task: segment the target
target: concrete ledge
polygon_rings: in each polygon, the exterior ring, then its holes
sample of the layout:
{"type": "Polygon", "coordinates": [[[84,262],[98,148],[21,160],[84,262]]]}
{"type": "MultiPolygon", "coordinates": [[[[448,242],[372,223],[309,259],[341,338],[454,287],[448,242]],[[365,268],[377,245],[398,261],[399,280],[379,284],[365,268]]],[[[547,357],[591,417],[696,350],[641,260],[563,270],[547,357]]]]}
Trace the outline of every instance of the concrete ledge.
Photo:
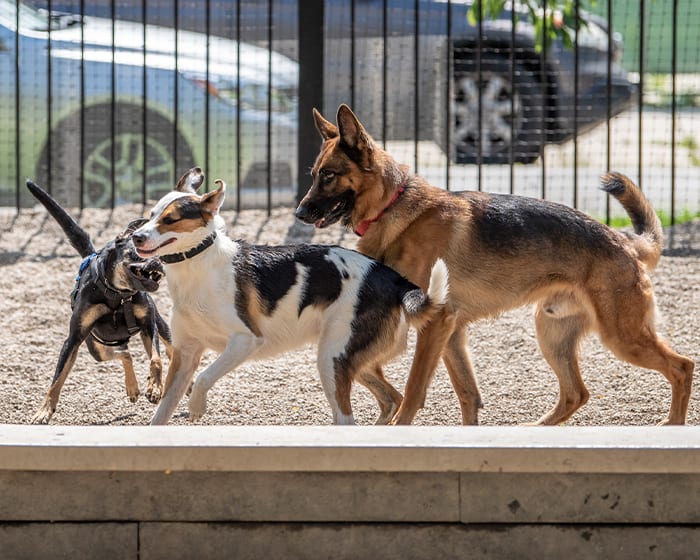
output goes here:
{"type": "Polygon", "coordinates": [[[148,560],[162,558],[378,558],[522,558],[690,558],[700,549],[700,510],[695,497],[700,495],[700,427],[495,428],[485,427],[157,427],[2,426],[0,436],[0,556],[10,558],[87,558],[148,560]]]}
{"type": "Polygon", "coordinates": [[[362,472],[372,471],[387,472],[607,473],[700,473],[700,427],[569,427],[561,428],[499,427],[232,427],[226,426],[112,427],[40,426],[4,425],[0,431],[0,470],[79,471],[215,471],[362,472]]]}

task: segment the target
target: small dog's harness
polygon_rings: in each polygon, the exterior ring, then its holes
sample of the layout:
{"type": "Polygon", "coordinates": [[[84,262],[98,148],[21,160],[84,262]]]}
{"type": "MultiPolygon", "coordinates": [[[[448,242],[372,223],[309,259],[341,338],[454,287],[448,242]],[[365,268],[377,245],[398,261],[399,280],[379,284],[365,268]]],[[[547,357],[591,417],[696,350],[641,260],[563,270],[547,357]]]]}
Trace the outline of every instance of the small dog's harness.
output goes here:
{"type": "MultiPolygon", "coordinates": [[[[76,283],[71,295],[71,308],[73,308],[84,277],[83,274],[89,265],[94,277],[95,288],[101,291],[108,306],[113,311],[113,323],[116,330],[117,322],[117,316],[119,309],[123,311],[129,337],[139,332],[140,328],[137,324],[133,309],[132,298],[138,292],[133,290],[119,290],[109,285],[104,278],[104,274],[100,274],[98,267],[97,253],[92,253],[83,260],[79,268],[78,274],[75,279],[76,283]]],[[[121,346],[127,343],[130,338],[114,341],[106,341],[101,338],[91,331],[91,336],[104,346],[121,346]]]]}

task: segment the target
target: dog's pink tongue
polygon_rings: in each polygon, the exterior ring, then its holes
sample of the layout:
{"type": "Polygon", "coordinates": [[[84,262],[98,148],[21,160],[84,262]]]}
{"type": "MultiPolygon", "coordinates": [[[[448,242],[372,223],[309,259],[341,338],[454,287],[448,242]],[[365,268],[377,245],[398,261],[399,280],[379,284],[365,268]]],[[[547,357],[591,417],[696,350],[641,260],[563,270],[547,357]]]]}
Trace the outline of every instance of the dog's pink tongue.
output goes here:
{"type": "Polygon", "coordinates": [[[315,227],[321,229],[319,228],[323,228],[325,223],[325,219],[323,218],[314,223],[315,227]]]}

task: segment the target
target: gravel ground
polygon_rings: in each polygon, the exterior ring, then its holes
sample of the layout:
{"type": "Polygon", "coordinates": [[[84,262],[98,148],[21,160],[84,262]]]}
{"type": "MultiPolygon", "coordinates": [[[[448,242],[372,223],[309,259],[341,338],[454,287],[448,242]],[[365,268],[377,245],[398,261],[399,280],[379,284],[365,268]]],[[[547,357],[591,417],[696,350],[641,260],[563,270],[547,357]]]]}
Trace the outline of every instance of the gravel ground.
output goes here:
{"type": "MultiPolygon", "coordinates": [[[[58,353],[67,332],[70,313],[69,296],[80,259],[53,220],[40,208],[0,214],[0,282],[4,311],[0,316],[0,328],[5,338],[0,379],[0,423],[26,424],[42,403],[55,369],[58,353]]],[[[485,405],[479,420],[485,425],[510,425],[535,420],[555,403],[557,395],[556,378],[538,351],[530,309],[523,308],[505,313],[497,319],[478,322],[471,327],[470,346],[485,405]]],[[[242,425],[329,424],[332,418],[315,369],[315,348],[310,346],[269,360],[247,363],[221,380],[210,392],[208,411],[200,423],[242,425]]],[[[666,415],[670,402],[670,387],[661,374],[621,363],[592,336],[582,347],[582,371],[592,398],[570,421],[570,425],[652,425],[666,415]]],[[[700,343],[700,222],[681,225],[666,231],[667,250],[653,276],[659,310],[658,330],[675,350],[696,359],[700,343]]],[[[74,368],[64,386],[52,424],[123,425],[147,424],[155,407],[142,397],[133,405],[126,398],[120,362],[95,363],[83,345],[74,368]]],[[[353,248],[356,239],[338,226],[319,232],[295,222],[291,208],[275,209],[269,217],[265,211],[224,212],[230,235],[259,243],[307,242],[336,243],[353,248]]],[[[425,405],[415,421],[417,425],[454,425],[460,423],[459,407],[443,365],[438,368],[425,405]]],[[[143,213],[141,206],[122,206],[113,211],[87,209],[78,218],[100,247],[131,219],[143,213]]],[[[354,416],[359,424],[372,424],[379,409],[369,393],[357,384],[353,393],[354,416]]],[[[411,334],[407,353],[387,366],[386,376],[402,391],[414,352],[415,338],[411,334]]],[[[145,389],[148,367],[140,340],[135,337],[130,346],[141,388],[145,389]]],[[[170,317],[170,302],[166,283],[154,296],[164,317],[170,317]]],[[[698,400],[691,397],[688,424],[700,424],[698,400]]],[[[171,424],[187,424],[186,404],[183,400],[171,424]]],[[[209,363],[213,356],[207,354],[203,363],[209,363]]]]}

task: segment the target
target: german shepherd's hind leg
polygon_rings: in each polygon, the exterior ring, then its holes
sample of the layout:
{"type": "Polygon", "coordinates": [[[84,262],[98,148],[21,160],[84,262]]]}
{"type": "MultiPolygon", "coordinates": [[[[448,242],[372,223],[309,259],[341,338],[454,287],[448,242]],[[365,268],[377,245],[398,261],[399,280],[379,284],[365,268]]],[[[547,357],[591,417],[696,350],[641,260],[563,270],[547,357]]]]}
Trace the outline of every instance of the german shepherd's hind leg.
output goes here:
{"type": "Polygon", "coordinates": [[[672,392],[670,409],[667,417],[659,425],[680,425],[685,424],[695,365],[692,360],[673,351],[658,337],[653,324],[654,304],[650,289],[645,291],[640,290],[636,294],[632,293],[611,312],[599,316],[601,341],[619,358],[639,367],[655,370],[663,374],[671,385],[672,392]]]}
{"type": "Polygon", "coordinates": [[[466,331],[466,327],[457,327],[452,334],[447,343],[443,352],[443,360],[448,372],[454,389],[460,403],[463,425],[478,425],[478,409],[483,407],[482,401],[473,367],[468,353],[466,331]]]}
{"type": "Polygon", "coordinates": [[[434,316],[428,325],[418,334],[415,354],[404,393],[404,398],[394,418],[391,423],[397,425],[407,425],[411,423],[418,412],[424,405],[428,386],[432,378],[446,343],[454,331],[456,318],[454,314],[443,308],[434,316]]]}
{"type": "Polygon", "coordinates": [[[557,376],[559,384],[559,395],[557,404],[537,421],[535,425],[557,425],[567,421],[582,406],[589,400],[589,394],[581,375],[578,362],[578,353],[580,340],[586,334],[588,321],[584,312],[579,308],[577,314],[562,313],[562,300],[556,302],[546,301],[537,305],[535,313],[535,322],[538,342],[543,355],[557,376]]]}
{"type": "Polygon", "coordinates": [[[398,409],[402,401],[402,394],[392,386],[386,379],[380,366],[376,366],[370,370],[372,371],[364,370],[357,376],[357,381],[368,389],[376,399],[380,408],[380,414],[375,422],[378,425],[385,425],[389,423],[398,409]]]}

